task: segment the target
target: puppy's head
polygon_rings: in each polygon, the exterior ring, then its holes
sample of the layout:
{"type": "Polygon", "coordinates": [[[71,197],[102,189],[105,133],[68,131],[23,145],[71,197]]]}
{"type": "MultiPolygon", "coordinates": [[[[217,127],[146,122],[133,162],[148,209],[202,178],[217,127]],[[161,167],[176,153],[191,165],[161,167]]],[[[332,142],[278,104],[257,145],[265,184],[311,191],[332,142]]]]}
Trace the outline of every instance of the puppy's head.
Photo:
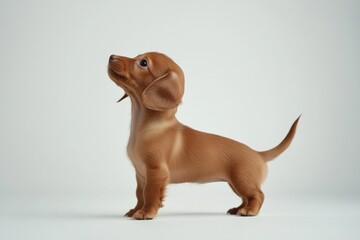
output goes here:
{"type": "Polygon", "coordinates": [[[164,54],[154,52],[150,52],[138,56],[134,58],[122,57],[124,56],[111,55],[109,59],[108,72],[111,79],[119,86],[124,89],[126,93],[122,99],[129,95],[135,99],[135,100],[149,109],[157,111],[165,111],[177,107],[181,102],[182,97],[184,93],[184,74],[180,67],[172,60],[164,54]]]}

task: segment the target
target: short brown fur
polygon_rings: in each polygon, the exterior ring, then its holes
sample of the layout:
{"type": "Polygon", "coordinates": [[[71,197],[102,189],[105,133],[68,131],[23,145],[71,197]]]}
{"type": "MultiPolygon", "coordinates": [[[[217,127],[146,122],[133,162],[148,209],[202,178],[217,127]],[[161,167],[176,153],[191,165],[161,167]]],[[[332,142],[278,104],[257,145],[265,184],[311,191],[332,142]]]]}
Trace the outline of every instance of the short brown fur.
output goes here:
{"type": "Polygon", "coordinates": [[[260,187],[267,174],[267,167],[266,162],[275,158],[283,152],[290,144],[295,134],[298,118],[293,124],[286,138],[276,147],[268,151],[258,152],[243,144],[227,138],[194,130],[178,122],[175,115],[184,93],[184,74],[180,67],[172,60],[164,54],[151,52],[132,58],[111,55],[109,61],[108,72],[111,79],[119,86],[124,89],[125,94],[119,101],[130,96],[132,107],[131,131],[127,149],[128,154],[135,168],[137,185],[136,194],[138,200],[136,206],[127,212],[126,216],[141,220],[154,218],[162,204],[166,187],[169,183],[178,183],[189,182],[202,183],[218,181],[224,181],[228,183],[233,191],[242,199],[242,205],[228,210],[228,214],[246,216],[253,216],[258,214],[264,200],[264,195],[260,187]]]}

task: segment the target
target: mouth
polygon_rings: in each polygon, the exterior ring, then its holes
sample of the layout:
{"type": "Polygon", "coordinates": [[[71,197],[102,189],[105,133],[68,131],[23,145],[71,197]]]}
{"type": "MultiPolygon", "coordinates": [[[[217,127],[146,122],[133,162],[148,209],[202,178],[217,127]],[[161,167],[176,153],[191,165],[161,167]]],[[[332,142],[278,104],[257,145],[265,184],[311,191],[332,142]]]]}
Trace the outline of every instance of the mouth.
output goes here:
{"type": "MultiPolygon", "coordinates": [[[[108,74],[111,79],[119,86],[123,88],[123,89],[127,87],[125,85],[124,87],[124,82],[127,81],[127,78],[124,76],[111,69],[109,65],[108,70],[108,74]]],[[[122,101],[123,100],[128,97],[127,93],[126,93],[116,102],[118,103],[122,101]]]]}
{"type": "Polygon", "coordinates": [[[123,75],[118,73],[109,67],[108,68],[108,74],[111,79],[116,83],[122,83],[126,81],[127,81],[127,77],[126,77],[123,75]]]}

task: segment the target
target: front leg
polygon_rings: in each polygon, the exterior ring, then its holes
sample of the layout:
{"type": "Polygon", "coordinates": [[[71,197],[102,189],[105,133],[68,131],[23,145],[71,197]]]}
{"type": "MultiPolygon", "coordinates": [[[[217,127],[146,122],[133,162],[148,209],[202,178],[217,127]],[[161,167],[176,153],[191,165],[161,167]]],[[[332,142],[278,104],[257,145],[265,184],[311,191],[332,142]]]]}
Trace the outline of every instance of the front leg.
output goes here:
{"type": "Polygon", "coordinates": [[[137,203],[135,207],[127,212],[125,215],[125,216],[129,217],[133,217],[134,213],[140,209],[144,206],[144,192],[145,178],[141,176],[137,173],[136,172],[136,176],[137,186],[136,191],[137,203]]]}
{"type": "Polygon", "coordinates": [[[169,172],[167,167],[154,167],[146,169],[146,178],[144,190],[144,204],[142,208],[134,213],[133,218],[140,220],[144,220],[153,219],[157,214],[159,208],[163,206],[162,204],[164,197],[165,189],[168,183],[169,179],[169,172]]]}

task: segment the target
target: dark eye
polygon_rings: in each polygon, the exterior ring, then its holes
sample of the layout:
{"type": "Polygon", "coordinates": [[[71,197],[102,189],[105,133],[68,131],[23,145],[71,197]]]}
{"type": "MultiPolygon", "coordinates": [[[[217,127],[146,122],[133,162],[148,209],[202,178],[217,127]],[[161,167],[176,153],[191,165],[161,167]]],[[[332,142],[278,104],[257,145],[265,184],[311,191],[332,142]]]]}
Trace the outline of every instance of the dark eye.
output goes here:
{"type": "Polygon", "coordinates": [[[146,59],[142,59],[140,62],[140,66],[143,67],[147,67],[148,63],[146,59]]]}

